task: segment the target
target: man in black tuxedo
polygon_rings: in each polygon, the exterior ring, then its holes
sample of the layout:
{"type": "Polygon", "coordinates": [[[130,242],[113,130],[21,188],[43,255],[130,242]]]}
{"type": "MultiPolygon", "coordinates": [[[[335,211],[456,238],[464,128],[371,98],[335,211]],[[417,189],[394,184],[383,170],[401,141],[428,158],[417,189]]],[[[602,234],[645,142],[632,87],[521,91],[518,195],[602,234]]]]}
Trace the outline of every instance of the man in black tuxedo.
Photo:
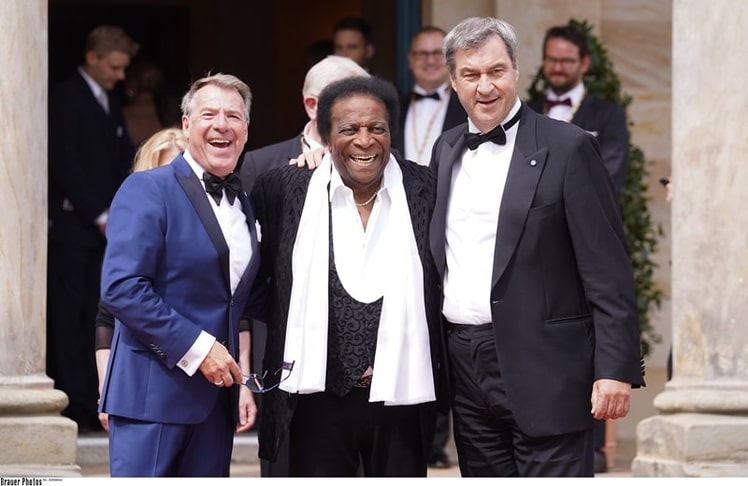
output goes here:
{"type": "MultiPolygon", "coordinates": [[[[613,181],[615,193],[619,195],[624,185],[629,165],[629,131],[627,127],[625,111],[616,104],[587,92],[583,80],[590,66],[590,52],[586,36],[571,25],[551,27],[546,33],[543,45],[543,58],[542,71],[547,85],[546,100],[538,99],[528,105],[537,112],[546,114],[552,118],[570,122],[595,135],[599,143],[606,168],[613,181]]],[[[607,470],[607,461],[603,449],[606,441],[604,421],[596,421],[594,433],[595,463],[595,472],[603,472],[607,470]]]]}
{"type": "Polygon", "coordinates": [[[447,331],[455,441],[462,476],[593,476],[592,430],[594,419],[617,419],[629,413],[631,388],[643,385],[638,320],[632,270],[617,202],[595,138],[578,127],[542,116],[522,104],[516,91],[519,78],[516,35],[509,24],[491,17],[462,20],[445,38],[445,53],[452,84],[468,114],[468,122],[445,132],[435,144],[431,166],[437,175],[437,202],[430,228],[431,251],[443,281],[442,311],[447,331]]]}
{"type": "Polygon", "coordinates": [[[605,165],[613,181],[616,195],[618,195],[623,187],[629,165],[629,143],[630,135],[627,125],[625,111],[618,105],[587,92],[583,80],[590,66],[590,52],[585,35],[571,25],[551,27],[544,37],[542,70],[547,86],[546,100],[538,99],[528,105],[537,112],[546,114],[552,118],[570,122],[593,134],[599,143],[605,165]]]}
{"type": "Polygon", "coordinates": [[[120,27],[103,25],[91,31],[86,41],[84,62],[73,74],[54,89],[50,97],[49,138],[49,209],[47,332],[47,371],[57,387],[68,395],[69,405],[62,413],[77,422],[81,431],[101,429],[97,417],[97,377],[94,358],[94,325],[98,302],[101,267],[106,241],[104,235],[110,202],[131,167],[131,150],[119,101],[112,91],[116,84],[124,79],[127,66],[138,51],[138,46],[120,27]]]}
{"type": "Polygon", "coordinates": [[[412,91],[401,96],[401,104],[399,130],[393,137],[393,148],[397,149],[407,160],[411,160],[426,166],[430,159],[432,146],[436,139],[443,131],[465,122],[467,117],[464,109],[449,84],[449,75],[442,49],[443,40],[446,34],[443,29],[435,26],[424,26],[413,37],[408,57],[409,67],[414,77],[415,83],[412,91]]]}

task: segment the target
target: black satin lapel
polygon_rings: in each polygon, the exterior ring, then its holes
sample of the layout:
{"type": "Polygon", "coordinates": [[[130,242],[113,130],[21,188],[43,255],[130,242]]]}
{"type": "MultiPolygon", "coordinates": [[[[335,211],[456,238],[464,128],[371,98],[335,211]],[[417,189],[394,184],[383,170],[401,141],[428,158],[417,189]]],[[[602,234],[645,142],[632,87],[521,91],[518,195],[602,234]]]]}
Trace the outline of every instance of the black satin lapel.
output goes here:
{"type": "Polygon", "coordinates": [[[585,95],[579,107],[574,114],[572,118],[571,123],[578,124],[579,121],[585,119],[589,117],[589,113],[591,109],[591,102],[590,98],[585,95]]]}
{"type": "MultiPolygon", "coordinates": [[[[534,199],[538,183],[547,160],[548,152],[546,147],[538,148],[534,137],[535,129],[535,119],[523,112],[522,119],[510,165],[501,204],[498,221],[492,281],[492,288],[496,284],[504,272],[521,236],[528,213],[534,199]]],[[[529,112],[529,108],[524,109],[529,112]]]]}
{"type": "MultiPolygon", "coordinates": [[[[253,258],[251,258],[237,288],[237,292],[243,286],[250,275],[255,275],[260,259],[258,258],[260,254],[259,241],[257,232],[256,217],[254,213],[254,209],[251,201],[243,191],[238,196],[241,202],[242,208],[247,220],[247,224],[251,239],[251,247],[253,258]]],[[[251,281],[248,285],[252,285],[251,281]]]]}
{"type": "Polygon", "coordinates": [[[445,246],[446,222],[446,215],[448,203],[450,195],[453,163],[460,157],[464,144],[464,137],[459,137],[453,146],[448,143],[444,143],[440,153],[435,156],[439,161],[437,177],[437,188],[436,203],[430,227],[430,247],[433,258],[440,276],[443,280],[446,265],[445,246]]]}
{"type": "Polygon", "coordinates": [[[187,195],[207,232],[215,248],[218,253],[221,264],[221,268],[227,287],[230,288],[229,262],[229,249],[224,237],[217,219],[207,198],[206,193],[202,185],[193,172],[191,170],[189,175],[183,175],[179,173],[175,173],[178,181],[187,195]]]}

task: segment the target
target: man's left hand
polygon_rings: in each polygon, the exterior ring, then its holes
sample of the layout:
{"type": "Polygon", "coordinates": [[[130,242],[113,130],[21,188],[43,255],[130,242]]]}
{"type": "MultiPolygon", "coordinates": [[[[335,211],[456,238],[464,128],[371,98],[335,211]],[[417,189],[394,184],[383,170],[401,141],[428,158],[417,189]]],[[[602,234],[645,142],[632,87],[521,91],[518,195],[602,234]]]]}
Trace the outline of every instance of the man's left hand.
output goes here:
{"type": "Polygon", "coordinates": [[[254,399],[253,393],[244,385],[240,385],[239,406],[239,422],[236,428],[236,432],[244,432],[250,429],[256,420],[257,412],[257,408],[254,399]]]}
{"type": "Polygon", "coordinates": [[[593,384],[593,389],[591,399],[591,414],[598,420],[605,420],[622,418],[626,416],[629,411],[630,407],[631,384],[610,379],[598,379],[593,384]]]}

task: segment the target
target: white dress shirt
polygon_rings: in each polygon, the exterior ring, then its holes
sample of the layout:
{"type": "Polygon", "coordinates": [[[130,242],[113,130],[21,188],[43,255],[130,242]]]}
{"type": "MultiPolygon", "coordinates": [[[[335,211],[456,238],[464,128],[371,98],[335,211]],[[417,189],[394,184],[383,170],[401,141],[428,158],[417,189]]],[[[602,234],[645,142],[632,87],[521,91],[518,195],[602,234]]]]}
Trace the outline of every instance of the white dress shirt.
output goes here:
{"type": "Polygon", "coordinates": [[[390,201],[387,189],[387,178],[383,177],[382,184],[376,197],[365,230],[355,203],[352,190],[344,184],[333,164],[330,180],[330,199],[332,214],[332,237],[336,269],[342,285],[350,295],[360,302],[371,303],[384,295],[384,287],[388,276],[385,272],[388,255],[383,249],[388,247],[382,244],[382,233],[386,223],[379,215],[389,213],[390,201]]]}
{"type": "MultiPolygon", "coordinates": [[[[439,100],[428,98],[409,102],[403,130],[404,140],[405,158],[423,165],[429,165],[433,145],[437,138],[441,135],[451,91],[449,83],[445,83],[435,90],[440,96],[439,100]]],[[[421,94],[429,94],[417,84],[412,91],[421,94]]]]}
{"type": "MultiPolygon", "coordinates": [[[[508,129],[506,146],[488,142],[483,143],[475,150],[466,150],[461,159],[455,162],[452,169],[451,194],[446,219],[446,256],[447,264],[444,280],[444,295],[443,314],[449,322],[460,324],[482,324],[491,322],[490,298],[494,253],[498,222],[498,217],[519,123],[508,129]]],[[[522,106],[518,99],[502,125],[512,118],[522,106]]],[[[472,122],[468,120],[470,132],[479,132],[472,122]]]]}
{"type": "MultiPolygon", "coordinates": [[[[229,263],[230,287],[233,294],[252,257],[251,236],[249,232],[247,219],[238,196],[230,205],[224,194],[221,205],[217,205],[214,199],[205,192],[205,196],[213,209],[226,242],[229,248],[229,263]]],[[[195,373],[207,355],[216,339],[206,331],[201,331],[199,337],[183,357],[178,362],[178,366],[191,376],[195,373]]],[[[189,152],[185,149],[184,158],[195,173],[204,188],[203,175],[205,171],[194,159],[189,152]]]]}

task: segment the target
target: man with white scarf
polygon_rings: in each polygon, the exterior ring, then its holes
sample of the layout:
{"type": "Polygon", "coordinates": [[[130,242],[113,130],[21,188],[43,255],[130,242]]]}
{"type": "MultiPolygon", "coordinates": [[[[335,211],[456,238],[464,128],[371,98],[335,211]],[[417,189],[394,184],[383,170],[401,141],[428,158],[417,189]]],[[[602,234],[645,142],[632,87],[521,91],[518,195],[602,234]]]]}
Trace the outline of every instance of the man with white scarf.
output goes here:
{"type": "Polygon", "coordinates": [[[262,275],[269,279],[268,330],[265,364],[269,374],[259,434],[261,459],[275,460],[279,438],[288,430],[291,476],[356,476],[360,463],[366,476],[425,476],[438,403],[446,408],[443,338],[440,329],[438,278],[428,248],[428,226],[436,199],[433,174],[413,162],[396,160],[390,151],[391,134],[395,132],[398,118],[398,95],[393,85],[380,79],[354,77],[335,82],[323,90],[318,99],[318,129],[328,152],[314,173],[291,166],[272,170],[259,177],[252,192],[262,233],[262,275]]]}

